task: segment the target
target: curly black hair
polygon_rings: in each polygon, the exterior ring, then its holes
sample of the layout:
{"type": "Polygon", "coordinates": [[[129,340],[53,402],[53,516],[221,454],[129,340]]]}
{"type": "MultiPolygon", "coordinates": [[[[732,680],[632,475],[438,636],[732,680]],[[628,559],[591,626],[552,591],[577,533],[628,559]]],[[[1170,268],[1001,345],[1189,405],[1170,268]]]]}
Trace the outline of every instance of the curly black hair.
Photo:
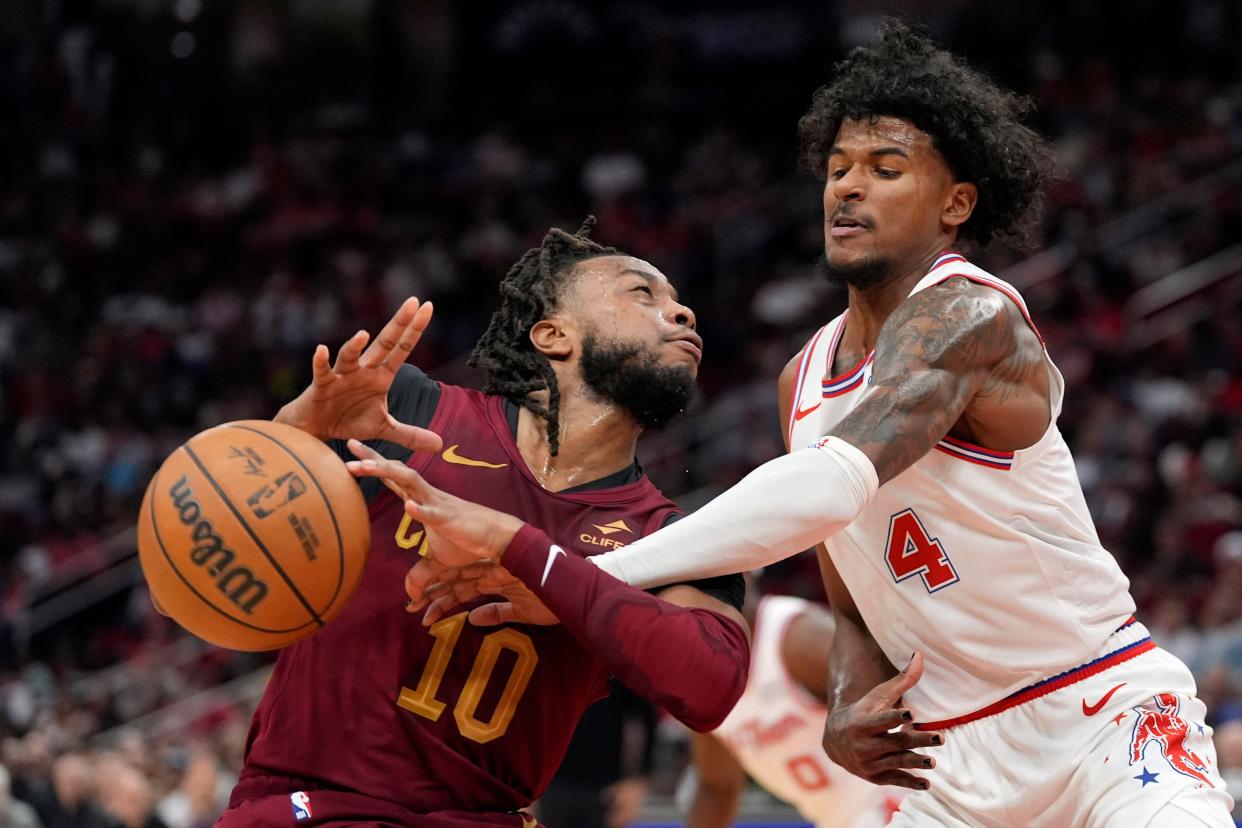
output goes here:
{"type": "Polygon", "coordinates": [[[580,263],[597,257],[622,254],[617,249],[599,244],[588,237],[596,221],[593,215],[588,217],[576,233],[570,234],[558,228],[551,228],[538,247],[526,251],[500,283],[501,302],[471,354],[469,364],[487,371],[483,392],[502,395],[546,420],[551,455],[556,456],[559,450],[559,415],[560,393],[555,372],[548,358],[536,350],[530,340],[531,327],[557,309],[574,267],[580,263]],[[547,406],[532,397],[531,393],[547,389],[550,394],[547,406]]]}
{"type": "Polygon", "coordinates": [[[825,175],[825,161],[844,119],[895,117],[907,121],[929,135],[959,181],[975,183],[980,194],[972,217],[960,228],[960,238],[983,246],[1000,237],[1022,246],[1027,243],[1040,211],[1043,182],[1052,166],[1050,153],[1039,135],[1019,121],[1033,109],[1030,100],[1001,89],[988,78],[899,21],[890,19],[884,25],[879,43],[855,49],[835,67],[835,79],[815,92],[810,110],[798,121],[803,163],[821,178],[825,175]]]}

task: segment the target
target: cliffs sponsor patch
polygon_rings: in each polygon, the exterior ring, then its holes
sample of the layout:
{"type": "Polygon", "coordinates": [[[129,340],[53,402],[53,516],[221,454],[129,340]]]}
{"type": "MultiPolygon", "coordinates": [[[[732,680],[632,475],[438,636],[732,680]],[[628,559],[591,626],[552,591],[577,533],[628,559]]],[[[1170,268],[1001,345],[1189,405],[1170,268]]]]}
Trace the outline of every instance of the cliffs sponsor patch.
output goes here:
{"type": "Polygon", "coordinates": [[[614,536],[621,535],[633,535],[634,531],[627,525],[623,519],[618,519],[608,523],[600,524],[589,524],[596,532],[584,531],[580,533],[579,540],[585,544],[606,549],[613,549],[625,546],[628,541],[614,536]]]}

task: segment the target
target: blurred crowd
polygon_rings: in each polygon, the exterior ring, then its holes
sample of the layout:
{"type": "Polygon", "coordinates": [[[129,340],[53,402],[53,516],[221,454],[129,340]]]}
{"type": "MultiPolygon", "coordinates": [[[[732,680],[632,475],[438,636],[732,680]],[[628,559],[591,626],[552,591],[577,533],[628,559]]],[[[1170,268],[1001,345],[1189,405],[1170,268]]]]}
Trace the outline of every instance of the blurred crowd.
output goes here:
{"type": "MultiPolygon", "coordinates": [[[[707,346],[700,398],[688,417],[648,442],[641,456],[658,484],[691,505],[780,450],[773,378],[814,327],[844,306],[844,295],[823,278],[818,183],[797,168],[796,121],[833,61],[872,34],[883,10],[909,13],[973,62],[1038,103],[1033,124],[1051,139],[1061,168],[1035,246],[1057,256],[1000,248],[974,258],[1023,286],[1070,389],[1061,420],[1102,537],[1131,577],[1143,617],[1161,643],[1188,661],[1242,768],[1242,290],[1235,279],[1213,283],[1192,314],[1157,337],[1135,337],[1149,323],[1131,304],[1136,292],[1242,241],[1242,9],[1227,0],[1135,3],[1123,18],[1094,1],[1057,9],[978,2],[749,2],[664,4],[421,0],[113,0],[52,4],[15,0],[0,26],[0,364],[0,763],[0,828],[38,824],[5,815],[6,787],[50,825],[192,826],[208,821],[237,769],[248,711],[246,696],[207,703],[178,736],[125,724],[261,668],[261,660],[208,650],[166,659],[179,637],[136,590],[116,595],[29,636],[16,621],[30,605],[95,568],[131,527],[146,481],[161,459],[194,431],[227,420],[268,417],[306,382],[312,348],[379,325],[406,295],[434,299],[437,314],[414,359],[441,379],[471,381],[463,358],[485,325],[499,277],[551,224],[574,229],[588,212],[599,216],[596,237],[661,267],[697,312],[707,346]]],[[[775,589],[820,597],[814,563],[795,560],[770,573],[775,589]]]]}

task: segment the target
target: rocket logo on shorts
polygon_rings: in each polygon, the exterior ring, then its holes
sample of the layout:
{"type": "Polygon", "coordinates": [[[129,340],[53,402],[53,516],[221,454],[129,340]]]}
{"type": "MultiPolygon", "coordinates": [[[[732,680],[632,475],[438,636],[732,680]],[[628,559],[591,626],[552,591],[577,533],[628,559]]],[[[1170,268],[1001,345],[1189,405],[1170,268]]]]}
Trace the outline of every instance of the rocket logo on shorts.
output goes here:
{"type": "Polygon", "coordinates": [[[294,819],[299,821],[311,818],[312,814],[312,810],[309,798],[309,794],[303,791],[291,793],[290,798],[294,819]]]}
{"type": "Polygon", "coordinates": [[[1141,761],[1148,746],[1154,742],[1173,770],[1196,779],[1210,787],[1214,787],[1208,775],[1208,768],[1200,757],[1185,747],[1184,742],[1189,733],[1189,727],[1186,721],[1178,717],[1180,703],[1176,695],[1171,693],[1162,693],[1153,697],[1155,710],[1145,707],[1134,708],[1137,715],[1130,746],[1128,763],[1132,766],[1141,761]]]}

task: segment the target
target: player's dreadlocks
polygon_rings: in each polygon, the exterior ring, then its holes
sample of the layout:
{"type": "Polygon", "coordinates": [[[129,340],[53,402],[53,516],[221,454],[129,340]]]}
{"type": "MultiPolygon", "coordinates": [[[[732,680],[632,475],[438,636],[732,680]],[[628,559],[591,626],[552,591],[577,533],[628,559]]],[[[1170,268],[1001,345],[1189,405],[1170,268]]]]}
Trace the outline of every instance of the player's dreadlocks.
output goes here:
{"type": "Polygon", "coordinates": [[[958,180],[976,184],[980,196],[971,218],[961,227],[961,237],[984,246],[997,237],[1007,237],[1018,244],[1026,241],[1039,211],[1041,185],[1052,162],[1041,137],[1018,121],[1032,109],[1030,101],[998,88],[991,80],[895,19],[888,20],[878,43],[854,49],[835,69],[834,80],[814,93],[812,106],[799,122],[803,161],[817,176],[825,175],[825,161],[843,120],[889,116],[906,120],[930,135],[958,180]]]}
{"type": "Polygon", "coordinates": [[[559,413],[560,393],[555,373],[548,358],[534,349],[529,336],[532,327],[557,309],[562,293],[574,266],[592,258],[619,254],[616,249],[598,244],[588,237],[596,218],[589,215],[577,232],[570,234],[558,228],[551,228],[538,247],[528,250],[509,271],[500,284],[501,303],[471,355],[469,364],[487,371],[483,392],[504,396],[546,420],[551,453],[554,457],[559,452],[559,413]],[[550,395],[546,406],[530,396],[532,392],[547,389],[550,395]]]}

